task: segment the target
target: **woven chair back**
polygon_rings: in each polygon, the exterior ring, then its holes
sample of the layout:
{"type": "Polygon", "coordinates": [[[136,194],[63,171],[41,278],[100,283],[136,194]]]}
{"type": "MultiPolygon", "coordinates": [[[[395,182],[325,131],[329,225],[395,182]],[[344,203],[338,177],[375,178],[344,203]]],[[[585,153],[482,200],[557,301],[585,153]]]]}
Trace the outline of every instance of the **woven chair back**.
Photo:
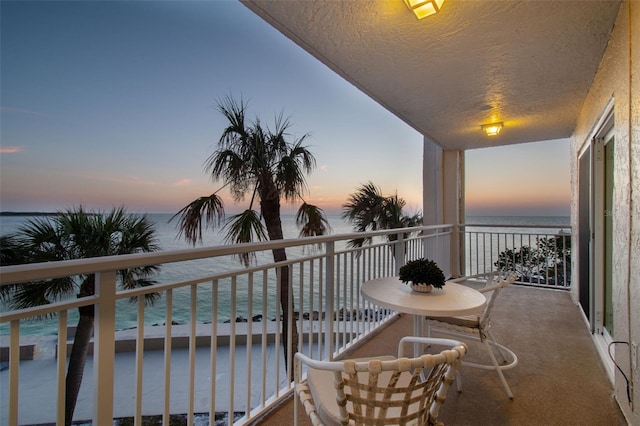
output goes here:
{"type": "Polygon", "coordinates": [[[453,381],[460,359],[464,354],[465,348],[460,346],[435,355],[425,355],[414,359],[403,358],[391,361],[372,360],[364,362],[344,361],[344,370],[335,372],[337,398],[343,424],[349,424],[373,426],[394,425],[428,425],[435,424],[439,408],[449,386],[453,381]]]}

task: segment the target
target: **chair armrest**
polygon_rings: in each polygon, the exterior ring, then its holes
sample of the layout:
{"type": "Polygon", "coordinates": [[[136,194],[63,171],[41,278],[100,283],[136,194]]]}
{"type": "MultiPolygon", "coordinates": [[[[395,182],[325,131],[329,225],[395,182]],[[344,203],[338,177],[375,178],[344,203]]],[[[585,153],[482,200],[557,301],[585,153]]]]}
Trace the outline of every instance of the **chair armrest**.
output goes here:
{"type": "Polygon", "coordinates": [[[307,356],[300,352],[296,352],[295,354],[293,366],[294,378],[294,382],[296,387],[304,381],[305,375],[303,375],[303,364],[310,368],[322,370],[339,371],[342,369],[342,363],[338,362],[331,362],[315,360],[307,356]]]}
{"type": "Polygon", "coordinates": [[[343,363],[339,361],[326,361],[316,360],[309,357],[298,351],[295,355],[296,364],[297,362],[301,365],[306,365],[311,368],[323,370],[334,371],[341,371],[343,363]]]}
{"type": "Polygon", "coordinates": [[[404,345],[407,343],[416,343],[428,345],[434,345],[443,346],[448,349],[452,349],[457,346],[466,346],[465,344],[459,341],[451,339],[438,338],[426,337],[410,336],[406,336],[400,339],[398,350],[398,358],[402,358],[405,357],[404,352],[404,345]]]}
{"type": "Polygon", "coordinates": [[[510,284],[511,284],[516,280],[516,276],[515,273],[509,273],[505,278],[494,284],[485,287],[477,290],[481,293],[484,293],[496,290],[497,289],[505,287],[510,284]]]}
{"type": "Polygon", "coordinates": [[[485,293],[490,292],[503,287],[505,286],[504,282],[501,282],[494,284],[478,289],[477,291],[481,293],[485,293]]]}

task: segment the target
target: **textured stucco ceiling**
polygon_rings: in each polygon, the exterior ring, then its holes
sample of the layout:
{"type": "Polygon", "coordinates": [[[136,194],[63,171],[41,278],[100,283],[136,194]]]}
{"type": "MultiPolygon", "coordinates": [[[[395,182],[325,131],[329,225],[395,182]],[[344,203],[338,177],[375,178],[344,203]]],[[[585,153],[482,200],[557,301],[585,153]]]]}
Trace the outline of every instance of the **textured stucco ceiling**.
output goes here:
{"type": "Polygon", "coordinates": [[[401,0],[318,0],[314,1],[270,0],[242,0],[247,7],[322,62],[414,128],[447,149],[465,149],[563,138],[571,135],[581,107],[597,69],[619,8],[620,1],[521,1],[447,0],[439,14],[418,21],[401,0]],[[501,120],[506,124],[500,135],[490,139],[481,133],[480,124],[501,120]]]}

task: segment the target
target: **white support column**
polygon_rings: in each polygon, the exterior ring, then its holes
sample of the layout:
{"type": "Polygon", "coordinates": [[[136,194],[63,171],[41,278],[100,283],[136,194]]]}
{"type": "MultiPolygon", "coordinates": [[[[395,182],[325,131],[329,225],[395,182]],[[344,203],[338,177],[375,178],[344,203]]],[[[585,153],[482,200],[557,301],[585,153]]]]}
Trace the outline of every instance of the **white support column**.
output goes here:
{"type": "MultiPolygon", "coordinates": [[[[443,151],[441,147],[430,140],[425,135],[423,146],[424,151],[423,162],[423,221],[424,225],[437,225],[443,223],[443,203],[444,199],[443,192],[443,151]]],[[[438,257],[440,257],[437,238],[428,238],[424,240],[424,252],[429,259],[436,261],[441,268],[444,266],[438,257]]],[[[449,271],[443,270],[446,277],[449,271]]]]}
{"type": "Polygon", "coordinates": [[[447,150],[443,152],[443,223],[450,223],[454,225],[451,238],[451,253],[450,264],[452,276],[457,277],[461,275],[461,264],[464,260],[461,254],[465,254],[464,245],[464,239],[460,236],[458,224],[464,222],[465,212],[464,187],[464,152],[455,150],[447,150]]]}
{"type": "Polygon", "coordinates": [[[425,136],[423,144],[423,219],[424,225],[433,225],[442,224],[443,216],[443,172],[443,149],[425,136]]]}
{"type": "MultiPolygon", "coordinates": [[[[464,153],[456,150],[444,150],[425,136],[423,146],[424,153],[423,158],[423,221],[425,225],[435,225],[449,223],[456,225],[464,220],[464,153]]],[[[461,248],[457,225],[455,226],[450,245],[451,249],[450,260],[451,269],[450,273],[454,276],[460,275],[460,253],[465,253],[461,248]]]]}

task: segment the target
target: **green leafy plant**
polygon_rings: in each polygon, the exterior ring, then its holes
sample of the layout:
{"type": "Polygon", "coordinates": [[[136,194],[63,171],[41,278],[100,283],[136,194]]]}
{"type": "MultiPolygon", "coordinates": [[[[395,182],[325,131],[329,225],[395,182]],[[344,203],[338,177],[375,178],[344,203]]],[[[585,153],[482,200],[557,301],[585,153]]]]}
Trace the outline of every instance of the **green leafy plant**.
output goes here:
{"type": "Polygon", "coordinates": [[[399,274],[400,280],[404,283],[425,284],[429,284],[436,288],[442,288],[445,284],[445,277],[443,271],[438,267],[437,263],[428,259],[423,258],[415,260],[409,261],[399,269],[399,274]]]}
{"type": "Polygon", "coordinates": [[[531,246],[525,245],[518,248],[507,249],[499,253],[494,265],[498,271],[514,271],[517,275],[517,281],[525,283],[553,285],[561,287],[566,287],[570,285],[571,275],[571,242],[570,235],[561,233],[548,238],[538,238],[535,245],[531,246]]]}

